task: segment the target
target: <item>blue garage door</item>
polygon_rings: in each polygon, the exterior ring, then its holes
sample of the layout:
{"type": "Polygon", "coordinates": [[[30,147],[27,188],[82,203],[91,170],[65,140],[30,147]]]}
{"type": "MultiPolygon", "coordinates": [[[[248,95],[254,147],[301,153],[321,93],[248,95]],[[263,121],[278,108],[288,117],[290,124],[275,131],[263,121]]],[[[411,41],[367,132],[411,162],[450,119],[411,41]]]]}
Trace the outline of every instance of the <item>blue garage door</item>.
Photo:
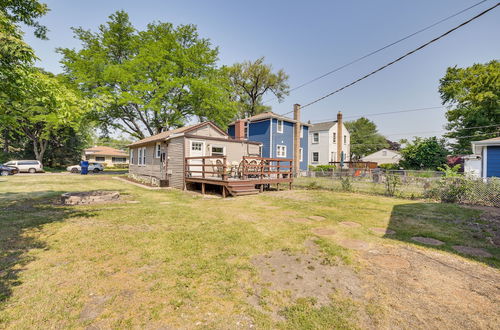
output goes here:
{"type": "Polygon", "coordinates": [[[500,146],[488,146],[487,149],[487,177],[500,177],[500,146]]]}

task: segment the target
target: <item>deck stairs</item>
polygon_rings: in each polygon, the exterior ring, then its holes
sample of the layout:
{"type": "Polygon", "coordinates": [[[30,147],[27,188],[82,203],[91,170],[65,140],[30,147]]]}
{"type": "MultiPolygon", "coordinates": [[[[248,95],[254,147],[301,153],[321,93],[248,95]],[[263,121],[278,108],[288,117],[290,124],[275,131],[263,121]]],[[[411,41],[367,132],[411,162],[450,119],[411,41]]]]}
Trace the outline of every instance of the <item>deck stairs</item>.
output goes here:
{"type": "Polygon", "coordinates": [[[255,188],[255,183],[251,181],[245,181],[240,180],[236,181],[230,181],[227,186],[227,189],[232,196],[238,196],[251,195],[258,194],[260,190],[255,188]]]}

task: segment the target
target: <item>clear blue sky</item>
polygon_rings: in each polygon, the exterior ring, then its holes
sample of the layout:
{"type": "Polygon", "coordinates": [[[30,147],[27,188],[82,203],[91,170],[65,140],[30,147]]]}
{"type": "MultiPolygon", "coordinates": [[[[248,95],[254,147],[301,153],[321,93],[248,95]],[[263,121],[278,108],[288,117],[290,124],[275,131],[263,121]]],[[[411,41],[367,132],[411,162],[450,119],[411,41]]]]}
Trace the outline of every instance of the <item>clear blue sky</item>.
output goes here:
{"type": "MultiPolygon", "coordinates": [[[[229,1],[213,0],[209,1],[95,0],[76,1],[46,0],[51,12],[40,21],[50,29],[48,41],[36,40],[28,30],[25,38],[35,49],[40,59],[38,65],[54,73],[60,73],[59,55],[54,52],[56,47],[78,48],[79,44],[69,27],[81,27],[94,30],[114,11],[122,9],[128,12],[135,27],[141,29],[148,23],[155,20],[197,25],[201,36],[208,38],[220,49],[220,64],[229,64],[265,56],[266,62],[289,73],[291,88],[407,35],[480,1],[478,0],[431,0],[409,1],[394,0],[362,1],[229,1]]],[[[302,114],[303,119],[315,121],[334,118],[340,109],[346,116],[437,106],[441,104],[438,89],[439,81],[448,66],[467,66],[500,58],[500,8],[493,11],[410,57],[344,91],[305,109],[302,114]]],[[[486,8],[495,4],[496,0],[490,0],[475,8],[365,60],[291,93],[283,103],[269,102],[276,113],[290,112],[294,103],[304,104],[344,85],[444,32],[486,8]]],[[[394,140],[415,135],[424,136],[440,135],[446,122],[443,109],[380,116],[368,117],[376,122],[381,133],[394,140]],[[413,132],[440,131],[436,133],[413,134],[413,132]]]]}

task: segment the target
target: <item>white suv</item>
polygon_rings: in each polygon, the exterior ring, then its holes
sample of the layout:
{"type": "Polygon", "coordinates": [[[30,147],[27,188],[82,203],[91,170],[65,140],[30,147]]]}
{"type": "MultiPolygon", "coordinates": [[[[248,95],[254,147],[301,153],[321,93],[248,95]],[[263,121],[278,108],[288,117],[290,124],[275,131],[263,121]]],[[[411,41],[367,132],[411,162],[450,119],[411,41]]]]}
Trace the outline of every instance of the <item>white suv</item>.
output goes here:
{"type": "Polygon", "coordinates": [[[41,162],[36,160],[13,160],[4,164],[5,166],[16,167],[19,171],[20,172],[26,172],[31,173],[44,172],[43,170],[43,166],[41,162]]]}
{"type": "MultiPolygon", "coordinates": [[[[90,163],[89,161],[89,164],[88,171],[91,172],[97,173],[103,171],[104,171],[104,167],[102,164],[98,163],[90,163]]],[[[69,166],[65,169],[68,169],[66,170],[72,173],[80,173],[81,171],[81,166],[79,165],[71,165],[73,166],[69,166]]]]}

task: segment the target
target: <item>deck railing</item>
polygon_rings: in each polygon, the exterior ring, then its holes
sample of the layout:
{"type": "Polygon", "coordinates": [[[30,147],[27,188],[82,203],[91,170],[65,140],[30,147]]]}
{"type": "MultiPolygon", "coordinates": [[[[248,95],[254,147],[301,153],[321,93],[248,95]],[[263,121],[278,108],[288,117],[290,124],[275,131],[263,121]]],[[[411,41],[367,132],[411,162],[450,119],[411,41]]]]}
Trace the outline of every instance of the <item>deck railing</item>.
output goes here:
{"type": "Polygon", "coordinates": [[[269,158],[253,156],[244,156],[237,166],[228,166],[226,156],[198,156],[196,157],[185,157],[185,177],[190,178],[194,177],[207,178],[218,178],[225,180],[229,178],[248,179],[264,179],[273,177],[277,179],[293,179],[293,160],[284,158],[269,158]]]}

